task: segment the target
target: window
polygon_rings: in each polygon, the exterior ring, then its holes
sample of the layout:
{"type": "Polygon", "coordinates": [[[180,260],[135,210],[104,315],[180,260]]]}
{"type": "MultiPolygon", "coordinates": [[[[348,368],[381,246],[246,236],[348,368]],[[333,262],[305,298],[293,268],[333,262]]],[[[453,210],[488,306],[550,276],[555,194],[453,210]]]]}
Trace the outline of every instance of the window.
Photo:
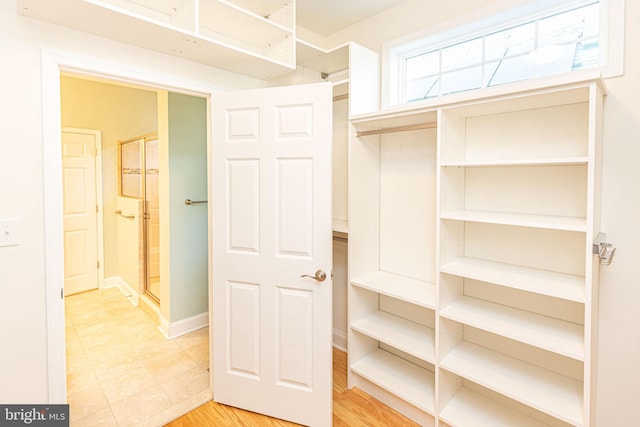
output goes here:
{"type": "Polygon", "coordinates": [[[425,37],[416,37],[387,49],[387,57],[391,58],[388,78],[396,82],[388,81],[389,87],[397,89],[391,95],[389,104],[409,102],[438,97],[444,95],[556,74],[603,67],[608,63],[607,47],[611,44],[608,38],[609,18],[609,6],[617,0],[585,0],[572,2],[553,0],[532,2],[520,8],[499,14],[477,22],[425,37]]]}

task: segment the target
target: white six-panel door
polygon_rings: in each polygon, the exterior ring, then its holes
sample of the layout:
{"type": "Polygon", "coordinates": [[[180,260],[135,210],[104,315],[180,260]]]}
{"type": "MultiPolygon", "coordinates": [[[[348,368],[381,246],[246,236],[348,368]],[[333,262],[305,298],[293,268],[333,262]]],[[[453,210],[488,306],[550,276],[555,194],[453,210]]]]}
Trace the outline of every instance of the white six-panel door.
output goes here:
{"type": "Polygon", "coordinates": [[[212,200],[213,250],[212,254],[213,300],[213,392],[215,401],[307,425],[330,426],[332,418],[332,257],[331,184],[332,92],[330,84],[314,84],[218,94],[212,100],[212,200]],[[319,270],[327,273],[324,282],[311,277],[319,270]]]}
{"type": "Polygon", "coordinates": [[[64,244],[64,294],[68,295],[98,288],[97,218],[96,185],[96,140],[98,134],[87,131],[67,128],[62,134],[63,192],[64,244]]]}

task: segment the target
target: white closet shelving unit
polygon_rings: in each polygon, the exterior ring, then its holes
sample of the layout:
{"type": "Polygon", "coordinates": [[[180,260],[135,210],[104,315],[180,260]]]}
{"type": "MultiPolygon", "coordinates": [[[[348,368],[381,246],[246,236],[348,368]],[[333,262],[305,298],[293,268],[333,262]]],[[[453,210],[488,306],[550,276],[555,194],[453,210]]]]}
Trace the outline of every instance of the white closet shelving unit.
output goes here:
{"type": "MultiPolygon", "coordinates": [[[[348,296],[349,306],[349,387],[357,386],[425,425],[436,415],[436,346],[437,268],[436,261],[437,141],[435,128],[413,131],[351,138],[349,150],[349,223],[350,235],[349,258],[350,283],[348,296]]],[[[403,116],[386,121],[377,115],[351,121],[351,137],[359,130],[405,124],[403,116]]],[[[435,110],[420,116],[425,122],[435,122],[437,117],[435,110]]]]}
{"type": "Polygon", "coordinates": [[[269,79],[289,72],[296,67],[295,0],[81,0],[18,0],[18,13],[104,37],[262,79],[269,79]]]}
{"type": "Polygon", "coordinates": [[[351,117],[349,215],[350,236],[349,335],[349,386],[358,386],[423,425],[458,426],[593,426],[592,404],[595,384],[598,262],[592,246],[599,232],[599,197],[601,130],[604,89],[598,76],[582,75],[531,83],[515,84],[351,117]]]}

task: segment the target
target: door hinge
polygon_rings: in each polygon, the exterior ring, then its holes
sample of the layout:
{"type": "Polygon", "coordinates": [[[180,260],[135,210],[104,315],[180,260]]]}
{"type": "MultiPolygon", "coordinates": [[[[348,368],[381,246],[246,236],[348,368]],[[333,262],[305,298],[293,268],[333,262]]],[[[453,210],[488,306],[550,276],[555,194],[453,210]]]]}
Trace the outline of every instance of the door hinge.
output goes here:
{"type": "Polygon", "coordinates": [[[60,293],[61,299],[64,299],[64,288],[61,288],[61,292],[60,293]]]}
{"type": "Polygon", "coordinates": [[[96,206],[96,213],[100,212],[99,211],[99,208],[97,204],[96,206]]]}
{"type": "Polygon", "coordinates": [[[95,262],[97,263],[97,269],[100,269],[100,265],[99,261],[95,262]]]}

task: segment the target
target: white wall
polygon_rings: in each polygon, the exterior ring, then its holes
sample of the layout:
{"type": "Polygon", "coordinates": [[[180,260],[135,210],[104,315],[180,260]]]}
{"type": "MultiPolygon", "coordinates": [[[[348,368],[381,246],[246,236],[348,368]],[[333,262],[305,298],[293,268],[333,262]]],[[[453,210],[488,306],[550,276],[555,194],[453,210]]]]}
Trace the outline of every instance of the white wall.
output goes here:
{"type": "MultiPolygon", "coordinates": [[[[637,411],[637,391],[640,387],[640,271],[636,257],[640,255],[640,168],[638,164],[640,153],[640,56],[635,40],[640,40],[640,27],[636,20],[640,13],[640,2],[627,0],[625,26],[625,76],[605,81],[608,92],[605,103],[602,199],[602,230],[607,233],[607,239],[618,248],[612,265],[601,268],[600,298],[598,381],[599,385],[596,407],[598,426],[639,426],[637,411]]],[[[445,2],[418,0],[408,0],[394,8],[330,36],[324,47],[334,46],[350,40],[380,52],[384,43],[423,29],[438,30],[509,7],[515,7],[524,0],[453,0],[445,2]]]]}
{"type": "Polygon", "coordinates": [[[489,16],[493,13],[525,3],[530,0],[451,0],[444,2],[433,0],[407,0],[392,8],[333,34],[327,38],[326,47],[337,46],[349,41],[354,41],[374,51],[381,52],[384,44],[388,42],[412,33],[423,31],[435,32],[458,25],[462,25],[477,17],[489,16]]]}
{"type": "Polygon", "coordinates": [[[0,341],[0,403],[48,403],[47,333],[45,295],[45,265],[43,164],[42,89],[42,48],[50,49],[103,63],[126,64],[127,69],[153,76],[168,76],[169,80],[236,88],[264,86],[261,82],[202,65],[87,35],[17,15],[15,1],[1,1],[0,6],[0,55],[3,67],[0,83],[0,114],[3,118],[0,122],[0,218],[18,218],[21,225],[20,246],[0,248],[0,341]]]}
{"type": "MultiPolygon", "coordinates": [[[[0,2],[0,53],[3,64],[3,78],[0,82],[0,114],[4,119],[0,121],[0,218],[19,218],[21,225],[20,246],[0,248],[0,338],[3,349],[0,353],[0,403],[47,402],[47,376],[44,243],[43,177],[41,65],[42,48],[60,50],[106,62],[127,63],[132,68],[155,74],[168,75],[177,80],[213,83],[230,88],[257,87],[262,83],[205,66],[108,41],[18,16],[15,1],[0,2]]],[[[618,249],[613,265],[604,268],[601,273],[599,387],[597,409],[599,426],[625,426],[637,424],[636,391],[640,386],[640,285],[640,270],[636,268],[635,256],[640,253],[640,193],[637,189],[640,177],[637,161],[640,157],[640,144],[635,140],[640,133],[640,59],[632,42],[640,39],[640,28],[635,21],[640,14],[640,3],[627,1],[625,77],[606,81],[609,92],[606,102],[605,115],[602,228],[618,249]]],[[[431,24],[438,25],[476,7],[499,3],[491,0],[453,0],[429,9],[425,0],[409,0],[384,15],[380,15],[332,36],[327,47],[350,39],[378,51],[383,42],[431,24]]],[[[513,0],[509,3],[516,6],[521,0],[513,0]]]]}

